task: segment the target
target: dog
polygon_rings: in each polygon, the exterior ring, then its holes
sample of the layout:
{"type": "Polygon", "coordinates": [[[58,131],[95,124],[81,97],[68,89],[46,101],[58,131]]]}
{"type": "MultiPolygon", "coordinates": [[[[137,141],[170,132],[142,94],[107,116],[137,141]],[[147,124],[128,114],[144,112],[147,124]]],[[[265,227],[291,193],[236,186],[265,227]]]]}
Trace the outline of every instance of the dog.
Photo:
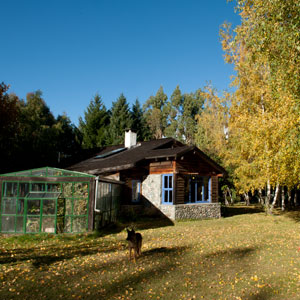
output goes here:
{"type": "Polygon", "coordinates": [[[127,229],[127,233],[128,235],[126,239],[128,241],[129,253],[129,260],[131,260],[131,253],[133,248],[134,254],[134,261],[136,261],[136,258],[141,255],[142,239],[142,235],[139,233],[134,231],[134,229],[130,230],[127,229]]]}

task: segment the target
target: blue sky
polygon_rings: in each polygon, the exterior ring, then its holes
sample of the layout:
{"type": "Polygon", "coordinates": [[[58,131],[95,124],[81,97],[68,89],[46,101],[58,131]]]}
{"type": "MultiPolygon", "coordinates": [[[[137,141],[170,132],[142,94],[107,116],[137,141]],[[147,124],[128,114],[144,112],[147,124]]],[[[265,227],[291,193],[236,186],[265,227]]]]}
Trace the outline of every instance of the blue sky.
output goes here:
{"type": "Polygon", "coordinates": [[[72,122],[77,125],[79,116],[83,116],[84,111],[95,94],[99,92],[106,107],[110,108],[122,92],[130,105],[138,98],[142,104],[162,86],[169,97],[178,84],[183,92],[192,92],[203,87],[209,82],[219,90],[229,89],[230,76],[233,72],[232,66],[225,64],[219,38],[220,25],[225,21],[231,22],[235,27],[241,19],[234,12],[234,2],[228,3],[224,0],[80,0],[0,0],[1,10],[0,26],[1,30],[1,42],[0,53],[1,57],[0,80],[11,86],[10,91],[24,99],[27,93],[38,90],[43,91],[43,97],[55,116],[64,112],[70,117],[72,122]]]}

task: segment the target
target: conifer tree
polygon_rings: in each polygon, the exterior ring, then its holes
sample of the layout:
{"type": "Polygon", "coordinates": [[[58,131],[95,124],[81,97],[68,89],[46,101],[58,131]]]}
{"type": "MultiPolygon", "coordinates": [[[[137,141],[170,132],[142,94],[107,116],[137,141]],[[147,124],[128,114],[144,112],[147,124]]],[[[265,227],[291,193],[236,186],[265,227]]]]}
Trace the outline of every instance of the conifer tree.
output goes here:
{"type": "Polygon", "coordinates": [[[112,103],[110,122],[108,132],[107,144],[115,145],[124,143],[125,130],[129,128],[131,128],[132,122],[131,116],[128,103],[126,98],[122,93],[116,101],[112,103]]]}
{"type": "Polygon", "coordinates": [[[83,139],[82,144],[83,148],[88,149],[88,148],[101,147],[106,144],[107,135],[108,115],[106,108],[102,102],[100,95],[96,94],[92,100],[91,100],[89,105],[84,113],[84,121],[80,116],[79,123],[79,130],[81,131],[83,139]]]}
{"type": "Polygon", "coordinates": [[[140,141],[145,141],[150,139],[150,130],[144,117],[143,113],[142,108],[138,99],[137,98],[134,104],[133,103],[131,114],[132,124],[131,129],[135,132],[137,133],[137,140],[140,141]]]}

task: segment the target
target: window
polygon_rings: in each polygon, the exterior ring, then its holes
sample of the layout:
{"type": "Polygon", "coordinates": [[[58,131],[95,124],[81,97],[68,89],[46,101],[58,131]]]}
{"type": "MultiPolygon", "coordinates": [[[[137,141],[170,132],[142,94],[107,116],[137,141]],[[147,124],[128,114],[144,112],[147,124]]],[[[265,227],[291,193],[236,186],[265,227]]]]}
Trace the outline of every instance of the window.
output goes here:
{"type": "Polygon", "coordinates": [[[185,179],[185,185],[186,203],[196,203],[211,202],[211,181],[210,177],[194,176],[187,176],[185,179]]]}
{"type": "Polygon", "coordinates": [[[166,174],[168,175],[163,175],[162,180],[162,203],[167,204],[172,204],[173,202],[173,175],[171,174],[166,174]]]}
{"type": "Polygon", "coordinates": [[[141,182],[137,180],[133,180],[132,183],[132,201],[133,203],[137,203],[140,202],[141,186],[141,182]]]}

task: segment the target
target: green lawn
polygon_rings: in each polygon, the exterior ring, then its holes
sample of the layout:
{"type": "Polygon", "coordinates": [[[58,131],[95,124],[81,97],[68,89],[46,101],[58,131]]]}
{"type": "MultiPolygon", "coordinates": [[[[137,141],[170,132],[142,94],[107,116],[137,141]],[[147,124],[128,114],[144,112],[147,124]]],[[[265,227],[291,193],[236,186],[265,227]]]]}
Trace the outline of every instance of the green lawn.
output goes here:
{"type": "Polygon", "coordinates": [[[267,217],[264,213],[239,208],[236,212],[241,214],[228,217],[217,220],[175,222],[174,226],[157,226],[165,224],[152,220],[135,223],[144,238],[142,255],[135,264],[128,261],[128,252],[125,240],[126,234],[125,230],[100,237],[94,234],[77,235],[62,235],[58,236],[48,235],[1,237],[0,246],[0,299],[127,299],[169,299],[173,300],[182,299],[252,299],[300,299],[300,235],[299,212],[267,217]]]}

